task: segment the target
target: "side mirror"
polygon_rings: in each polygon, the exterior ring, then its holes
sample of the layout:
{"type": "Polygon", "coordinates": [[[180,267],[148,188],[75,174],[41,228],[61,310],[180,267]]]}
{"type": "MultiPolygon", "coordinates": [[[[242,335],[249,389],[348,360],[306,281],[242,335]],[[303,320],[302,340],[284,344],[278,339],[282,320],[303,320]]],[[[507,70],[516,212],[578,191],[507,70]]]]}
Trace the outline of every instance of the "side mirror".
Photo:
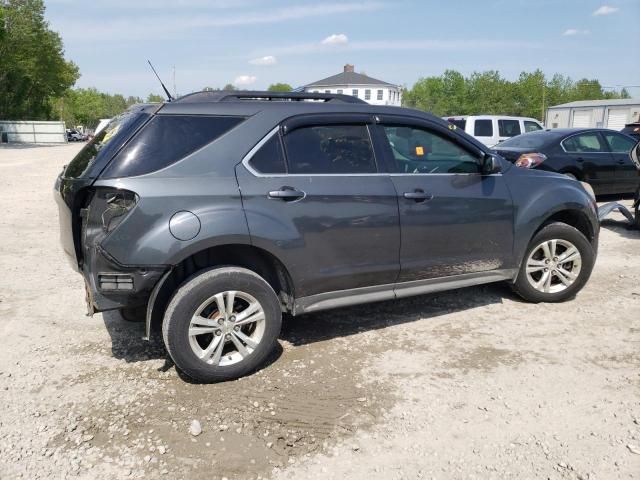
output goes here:
{"type": "Polygon", "coordinates": [[[482,166],[482,174],[487,175],[499,173],[501,170],[501,165],[499,160],[496,155],[488,153],[484,155],[482,166]]]}
{"type": "Polygon", "coordinates": [[[631,150],[629,153],[630,158],[638,170],[640,170],[640,142],[637,143],[631,150]]]}

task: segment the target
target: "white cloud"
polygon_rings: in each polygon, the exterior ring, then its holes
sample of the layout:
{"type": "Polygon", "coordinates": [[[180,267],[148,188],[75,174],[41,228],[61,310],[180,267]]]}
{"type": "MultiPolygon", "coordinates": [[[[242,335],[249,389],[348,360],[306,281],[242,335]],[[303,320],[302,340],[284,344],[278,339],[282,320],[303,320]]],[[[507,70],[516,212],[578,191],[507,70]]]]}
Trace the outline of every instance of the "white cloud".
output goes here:
{"type": "Polygon", "coordinates": [[[249,61],[249,63],[253,65],[268,66],[275,65],[277,62],[277,58],[271,55],[267,55],[262,57],[256,58],[249,61]]]}
{"type": "Polygon", "coordinates": [[[247,86],[255,83],[257,79],[257,77],[248,75],[241,75],[237,77],[236,77],[233,83],[234,85],[238,87],[247,86]]]}
{"type": "Polygon", "coordinates": [[[562,35],[565,36],[587,35],[591,32],[588,30],[583,30],[572,28],[565,30],[562,35]]]}
{"type": "Polygon", "coordinates": [[[325,38],[321,43],[323,45],[344,45],[348,43],[348,38],[345,34],[339,33],[341,34],[333,34],[325,38]]]}
{"type": "Polygon", "coordinates": [[[375,11],[388,7],[386,2],[360,2],[328,3],[267,10],[247,10],[240,13],[234,10],[228,14],[204,13],[197,15],[186,15],[175,12],[133,17],[127,14],[107,22],[100,20],[79,20],[70,16],[66,17],[53,18],[53,25],[61,32],[65,42],[80,39],[84,40],[93,39],[116,38],[121,41],[160,35],[166,36],[187,30],[198,29],[207,29],[279,23],[310,18],[375,11]]]}
{"type": "Polygon", "coordinates": [[[592,16],[600,16],[612,14],[619,11],[619,9],[620,8],[607,5],[603,5],[593,12],[592,16]]]}

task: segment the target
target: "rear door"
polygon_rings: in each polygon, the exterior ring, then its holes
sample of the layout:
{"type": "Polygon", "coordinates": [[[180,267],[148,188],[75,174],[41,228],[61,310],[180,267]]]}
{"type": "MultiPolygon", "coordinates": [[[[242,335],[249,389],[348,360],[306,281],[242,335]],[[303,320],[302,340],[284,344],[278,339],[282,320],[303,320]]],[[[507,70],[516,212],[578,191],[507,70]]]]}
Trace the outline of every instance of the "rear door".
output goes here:
{"type": "Polygon", "coordinates": [[[631,149],[635,146],[637,142],[631,138],[615,132],[603,132],[603,135],[606,140],[615,162],[616,173],[615,174],[615,185],[619,193],[625,193],[634,192],[640,182],[639,172],[635,165],[631,160],[629,154],[631,149]]]}
{"type": "Polygon", "coordinates": [[[401,228],[400,277],[401,282],[491,271],[513,267],[513,203],[502,174],[484,175],[480,173],[482,152],[457,135],[437,124],[410,117],[382,115],[376,132],[398,195],[401,228]]]}
{"type": "Polygon", "coordinates": [[[399,270],[399,220],[396,193],[388,174],[379,172],[370,136],[369,125],[371,117],[366,115],[316,115],[293,117],[275,129],[256,146],[236,169],[247,220],[253,244],[272,253],[283,262],[293,278],[296,298],[332,291],[395,283],[399,270]]]}
{"type": "Polygon", "coordinates": [[[616,193],[617,189],[616,185],[617,163],[610,152],[606,142],[599,132],[593,131],[588,131],[573,135],[562,140],[561,146],[578,169],[582,170],[583,176],[583,180],[589,183],[594,189],[596,194],[601,194],[616,193]]]}
{"type": "Polygon", "coordinates": [[[498,127],[498,144],[508,139],[521,134],[522,133],[520,123],[520,121],[516,119],[497,119],[498,127]]]}

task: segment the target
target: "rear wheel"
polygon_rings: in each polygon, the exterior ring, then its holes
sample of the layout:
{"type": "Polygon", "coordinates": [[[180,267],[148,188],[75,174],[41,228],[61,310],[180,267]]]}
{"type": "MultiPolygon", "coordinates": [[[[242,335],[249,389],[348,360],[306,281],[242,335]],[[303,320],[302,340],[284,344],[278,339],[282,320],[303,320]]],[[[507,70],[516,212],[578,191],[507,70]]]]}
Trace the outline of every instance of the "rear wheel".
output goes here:
{"type": "Polygon", "coordinates": [[[163,326],[163,337],[167,350],[178,368],[192,378],[202,382],[214,382],[234,379],[250,373],[262,365],[275,346],[280,332],[282,315],[278,298],[269,284],[260,276],[249,270],[236,267],[224,267],[203,271],[188,279],[175,293],[166,311],[163,326]]]}
{"type": "Polygon", "coordinates": [[[546,226],[535,235],[528,247],[513,289],[526,300],[534,302],[560,302],[572,297],[586,284],[594,265],[595,259],[595,253],[590,243],[580,231],[564,223],[553,223],[546,226]]]}

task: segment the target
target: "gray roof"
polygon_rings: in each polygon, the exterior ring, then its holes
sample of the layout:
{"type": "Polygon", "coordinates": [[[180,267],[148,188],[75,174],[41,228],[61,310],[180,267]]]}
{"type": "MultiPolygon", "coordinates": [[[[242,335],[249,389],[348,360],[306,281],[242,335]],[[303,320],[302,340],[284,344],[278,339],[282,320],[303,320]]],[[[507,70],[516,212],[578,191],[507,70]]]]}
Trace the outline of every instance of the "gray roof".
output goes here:
{"type": "Polygon", "coordinates": [[[396,86],[391,83],[376,79],[360,73],[347,71],[349,72],[342,72],[336,75],[331,76],[321,80],[310,83],[306,87],[320,86],[341,85],[355,84],[358,85],[381,85],[396,86]]]}
{"type": "Polygon", "coordinates": [[[596,107],[636,105],[640,105],[640,98],[631,98],[627,99],[616,99],[594,100],[586,100],[576,101],[549,107],[549,109],[562,108],[596,107]]]}

